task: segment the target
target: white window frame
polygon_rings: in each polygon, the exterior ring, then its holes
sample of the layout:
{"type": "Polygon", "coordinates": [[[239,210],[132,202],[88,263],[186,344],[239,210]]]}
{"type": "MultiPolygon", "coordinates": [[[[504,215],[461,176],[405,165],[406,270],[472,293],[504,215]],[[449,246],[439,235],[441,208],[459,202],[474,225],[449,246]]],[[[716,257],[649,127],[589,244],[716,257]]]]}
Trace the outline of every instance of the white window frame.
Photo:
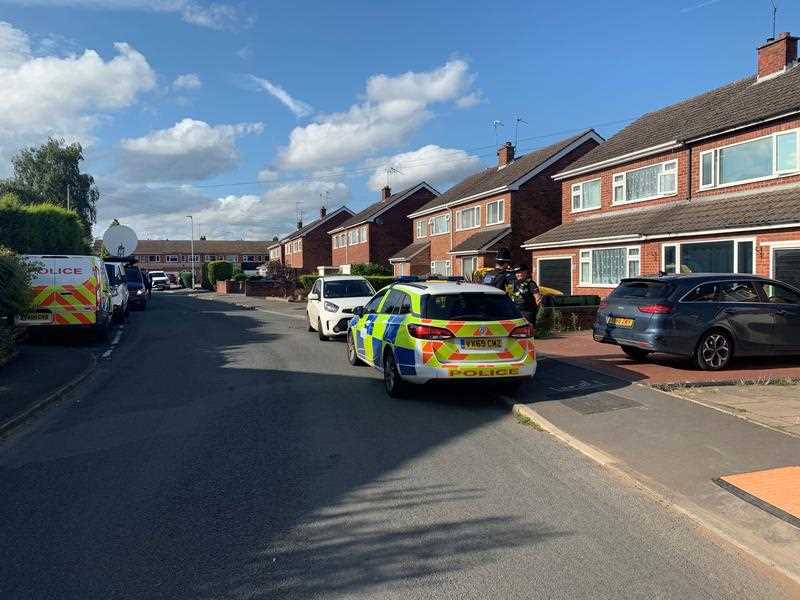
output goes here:
{"type": "Polygon", "coordinates": [[[501,198],[492,202],[487,203],[486,208],[486,225],[492,225],[502,223],[504,222],[504,199],[501,198]],[[491,215],[490,207],[495,205],[499,208],[497,208],[498,219],[490,222],[490,213],[491,215]]]}
{"type": "Polygon", "coordinates": [[[481,228],[481,206],[473,206],[458,210],[456,213],[456,224],[455,231],[461,231],[481,228]],[[468,227],[463,227],[463,214],[467,212],[476,212],[475,224],[468,227]]]}
{"type": "Polygon", "coordinates": [[[148,255],[147,258],[147,262],[158,263],[162,262],[161,259],[161,255],[148,255]]]}
{"type": "Polygon", "coordinates": [[[612,206],[627,205],[667,197],[676,196],[678,192],[678,162],[676,158],[661,162],[648,165],[625,171],[613,173],[612,178],[612,206]],[[633,200],[627,200],[627,180],[628,174],[655,167],[656,165],[661,167],[657,177],[657,194],[633,200]],[[673,167],[675,175],[675,189],[671,192],[664,192],[662,189],[661,180],[662,176],[670,172],[667,167],[673,167]],[[615,193],[616,189],[622,189],[622,200],[616,200],[615,193]]]}
{"type": "Polygon", "coordinates": [[[180,262],[179,256],[177,255],[167,255],[166,258],[166,262],[169,263],[175,263],[180,262]]]}
{"type": "Polygon", "coordinates": [[[784,130],[742,141],[729,144],[699,153],[700,190],[720,189],[789,176],[800,174],[800,128],[784,130]],[[762,140],[768,138],[772,138],[772,174],[765,176],[726,183],[719,183],[720,161],[720,151],[729,148],[744,144],[762,140]],[[796,145],[796,155],[795,168],[788,170],[778,170],[777,143],[777,137],[795,133],[796,145]],[[713,171],[712,184],[703,186],[703,156],[712,154],[712,167],[713,171]]]}
{"type": "Polygon", "coordinates": [[[752,243],[752,273],[740,273],[743,274],[751,274],[755,275],[757,270],[757,245],[755,237],[726,237],[724,238],[712,238],[688,239],[681,242],[672,242],[662,243],[661,247],[660,268],[664,273],[666,269],[665,254],[665,247],[675,247],[676,267],[676,273],[680,275],[680,268],[682,260],[681,246],[687,244],[692,244],[718,242],[734,242],[733,257],[733,274],[739,274],[739,251],[738,247],[739,243],[748,242],[752,243]]]}
{"type": "Polygon", "coordinates": [[[429,219],[429,235],[432,236],[450,234],[450,217],[449,213],[446,214],[438,215],[429,219]],[[445,231],[434,232],[434,223],[437,219],[441,219],[445,223],[446,227],[445,231]]]}
{"type": "Polygon", "coordinates": [[[359,229],[359,243],[366,243],[367,241],[367,227],[366,225],[362,225],[359,229]]]}
{"type": "Polygon", "coordinates": [[[426,238],[428,234],[428,222],[424,219],[420,219],[415,222],[415,234],[417,239],[426,238]]]}
{"type": "Polygon", "coordinates": [[[431,261],[431,274],[438,274],[446,276],[452,276],[451,267],[451,260],[441,260],[435,261],[431,261]],[[445,273],[436,273],[435,263],[445,263],[445,273]]]}
{"type": "Polygon", "coordinates": [[[573,213],[584,212],[594,210],[598,210],[602,208],[602,183],[601,178],[595,178],[571,185],[570,202],[571,212],[573,213]],[[589,207],[587,208],[583,207],[583,198],[584,196],[583,189],[585,185],[594,182],[599,182],[600,186],[600,204],[595,207],[589,207]],[[574,201],[575,197],[579,198],[580,205],[579,209],[574,207],[574,201]]]}
{"type": "Polygon", "coordinates": [[[578,254],[579,261],[578,278],[578,287],[601,288],[613,289],[618,286],[619,282],[613,284],[601,283],[594,283],[583,279],[581,265],[585,263],[589,265],[588,273],[590,280],[592,276],[592,270],[593,252],[600,250],[626,249],[625,273],[623,278],[630,277],[630,266],[631,262],[639,261],[639,272],[636,276],[641,275],[642,255],[641,246],[612,246],[610,247],[586,248],[579,249],[578,254]],[[634,251],[638,254],[632,255],[630,252],[634,251]]]}
{"type": "Polygon", "coordinates": [[[478,256],[466,256],[461,258],[461,275],[465,277],[464,265],[465,261],[472,261],[473,263],[472,271],[471,276],[478,268],[478,256]]]}

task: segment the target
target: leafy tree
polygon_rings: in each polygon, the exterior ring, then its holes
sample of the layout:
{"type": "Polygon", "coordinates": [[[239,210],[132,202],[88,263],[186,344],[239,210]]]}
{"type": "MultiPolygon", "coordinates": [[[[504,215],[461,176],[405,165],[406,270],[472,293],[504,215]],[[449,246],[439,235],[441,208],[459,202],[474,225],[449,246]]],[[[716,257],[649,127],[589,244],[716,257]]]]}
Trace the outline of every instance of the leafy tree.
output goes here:
{"type": "Polygon", "coordinates": [[[80,172],[80,164],[84,159],[82,146],[78,143],[66,144],[64,140],[50,138],[45,144],[20,150],[12,160],[14,178],[3,183],[0,192],[14,192],[23,204],[50,203],[66,208],[69,194],[69,208],[78,213],[86,235],[90,235],[91,226],[96,220],[96,204],[100,195],[92,176],[88,174],[80,172]]]}

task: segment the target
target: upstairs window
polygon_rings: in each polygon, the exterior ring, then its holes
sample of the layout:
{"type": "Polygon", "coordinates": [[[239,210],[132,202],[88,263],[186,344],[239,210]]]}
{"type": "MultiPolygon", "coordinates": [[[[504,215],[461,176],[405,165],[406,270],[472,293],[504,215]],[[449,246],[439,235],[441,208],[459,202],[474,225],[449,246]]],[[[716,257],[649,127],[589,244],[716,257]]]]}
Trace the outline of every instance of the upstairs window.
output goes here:
{"type": "Polygon", "coordinates": [[[572,186],[571,201],[573,212],[595,209],[601,207],[601,183],[600,179],[596,179],[576,184],[572,186]]]}
{"type": "Polygon", "coordinates": [[[435,235],[449,233],[449,224],[450,218],[449,214],[444,214],[431,218],[429,221],[430,231],[430,235],[435,235]]]}
{"type": "Polygon", "coordinates": [[[415,226],[416,234],[416,238],[422,238],[427,237],[427,225],[426,220],[423,219],[416,221],[415,226]]]}
{"type": "Polygon", "coordinates": [[[619,204],[647,200],[677,194],[677,161],[673,160],[622,173],[614,174],[613,179],[613,204],[619,204]]]}
{"type": "Polygon", "coordinates": [[[487,225],[491,225],[501,223],[504,221],[504,200],[502,199],[487,204],[487,225]]]}
{"type": "Polygon", "coordinates": [[[476,207],[467,208],[459,211],[456,214],[456,230],[460,230],[476,228],[480,226],[480,207],[476,206],[476,207]]]}
{"type": "Polygon", "coordinates": [[[788,174],[796,173],[800,170],[798,142],[798,130],[790,130],[700,153],[700,190],[768,179],[788,174]]]}

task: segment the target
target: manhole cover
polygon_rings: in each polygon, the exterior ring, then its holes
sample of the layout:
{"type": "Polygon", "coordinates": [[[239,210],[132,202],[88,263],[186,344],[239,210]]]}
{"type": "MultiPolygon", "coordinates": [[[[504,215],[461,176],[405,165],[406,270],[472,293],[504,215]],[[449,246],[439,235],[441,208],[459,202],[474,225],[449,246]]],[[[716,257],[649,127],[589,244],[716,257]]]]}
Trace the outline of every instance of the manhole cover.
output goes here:
{"type": "Polygon", "coordinates": [[[598,392],[586,396],[570,398],[561,400],[562,404],[584,415],[603,413],[642,405],[638,402],[619,396],[605,392],[598,392]]]}

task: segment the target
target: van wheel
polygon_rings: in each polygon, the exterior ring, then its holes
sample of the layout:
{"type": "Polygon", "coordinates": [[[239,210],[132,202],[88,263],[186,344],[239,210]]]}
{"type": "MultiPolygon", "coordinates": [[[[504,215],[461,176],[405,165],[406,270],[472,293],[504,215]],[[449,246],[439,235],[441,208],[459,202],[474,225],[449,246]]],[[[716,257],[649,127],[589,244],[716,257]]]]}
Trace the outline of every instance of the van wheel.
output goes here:
{"type": "Polygon", "coordinates": [[[347,341],[346,341],[348,361],[352,366],[363,366],[363,364],[357,355],[356,346],[352,331],[349,331],[347,335],[347,341]]]}
{"type": "Polygon", "coordinates": [[[107,315],[102,324],[99,323],[95,325],[95,333],[97,341],[103,343],[107,343],[111,341],[112,323],[112,319],[110,315],[107,315]]]}
{"type": "Polygon", "coordinates": [[[634,360],[640,361],[646,358],[651,352],[651,351],[639,348],[632,346],[626,346],[624,345],[620,347],[625,354],[629,357],[634,360]]]}
{"type": "Polygon", "coordinates": [[[385,388],[388,395],[393,398],[400,398],[405,396],[407,389],[407,384],[402,379],[398,369],[393,351],[387,351],[384,356],[383,363],[383,371],[385,388]]]}
{"type": "Polygon", "coordinates": [[[323,341],[327,341],[328,340],[328,336],[324,334],[321,319],[318,319],[317,328],[319,340],[323,341]]]}
{"type": "Polygon", "coordinates": [[[733,356],[733,343],[731,337],[725,332],[718,330],[713,330],[704,334],[699,341],[695,354],[695,362],[700,369],[714,371],[722,370],[728,366],[733,356]]]}

